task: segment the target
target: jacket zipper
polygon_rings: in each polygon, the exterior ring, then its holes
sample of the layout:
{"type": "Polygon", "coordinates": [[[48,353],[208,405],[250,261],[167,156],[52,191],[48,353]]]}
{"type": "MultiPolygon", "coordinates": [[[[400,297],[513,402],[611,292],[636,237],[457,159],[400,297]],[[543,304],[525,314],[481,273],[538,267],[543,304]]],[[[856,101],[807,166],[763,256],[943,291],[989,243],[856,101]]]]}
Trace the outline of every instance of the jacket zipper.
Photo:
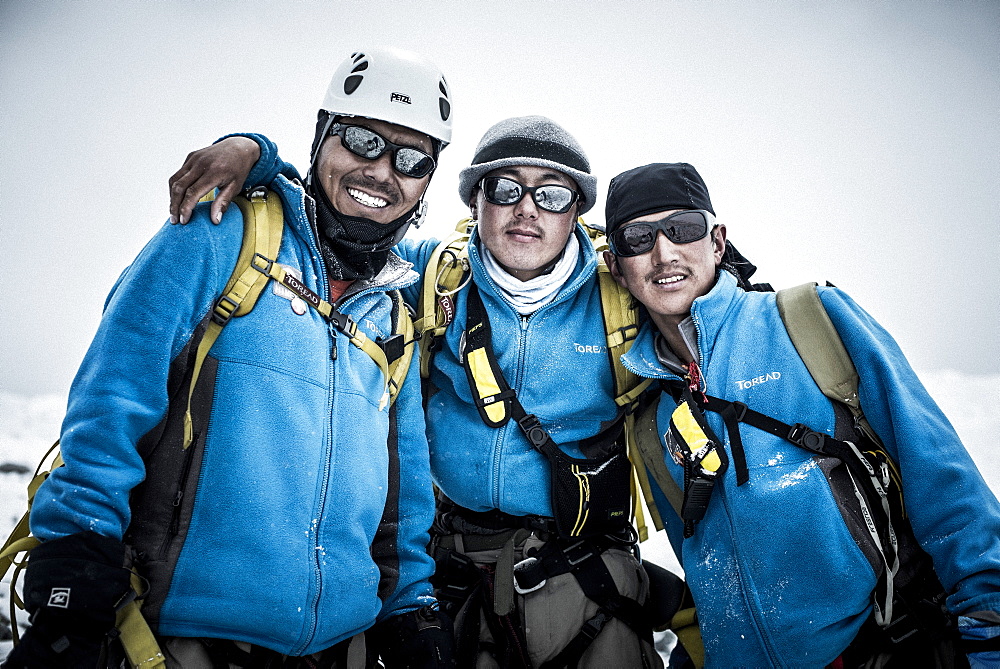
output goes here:
{"type": "MultiPolygon", "coordinates": [[[[759,609],[754,606],[747,588],[748,581],[743,573],[742,562],[739,557],[741,552],[737,540],[738,535],[732,521],[732,516],[727,497],[724,476],[719,482],[718,490],[729,522],[733,546],[734,567],[739,583],[739,589],[745,605],[751,616],[772,666],[778,667],[785,666],[778,659],[762,621],[759,609]]],[[[705,336],[700,323],[693,308],[691,314],[697,338],[696,349],[702,374],[705,394],[708,394],[708,357],[704,349],[705,336]]]]}

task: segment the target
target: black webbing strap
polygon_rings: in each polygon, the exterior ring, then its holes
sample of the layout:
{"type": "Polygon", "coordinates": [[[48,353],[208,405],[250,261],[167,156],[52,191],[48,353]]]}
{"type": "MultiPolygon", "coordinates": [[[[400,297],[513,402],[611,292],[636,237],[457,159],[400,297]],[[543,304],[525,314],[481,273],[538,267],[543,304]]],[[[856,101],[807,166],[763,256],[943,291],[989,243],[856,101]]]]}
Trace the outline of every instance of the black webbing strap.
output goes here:
{"type": "Polygon", "coordinates": [[[462,352],[474,400],[484,421],[492,427],[499,427],[513,417],[531,445],[552,460],[559,452],[558,446],[541,424],[537,417],[526,412],[503,375],[493,349],[491,329],[487,313],[476,285],[471,283],[469,291],[467,305],[467,317],[464,348],[462,352]],[[468,362],[468,354],[475,349],[482,349],[488,359],[497,386],[501,392],[484,399],[480,399],[476,380],[473,375],[472,366],[468,362]],[[501,425],[495,425],[493,419],[486,414],[485,407],[502,401],[507,405],[506,417],[501,425]]]}

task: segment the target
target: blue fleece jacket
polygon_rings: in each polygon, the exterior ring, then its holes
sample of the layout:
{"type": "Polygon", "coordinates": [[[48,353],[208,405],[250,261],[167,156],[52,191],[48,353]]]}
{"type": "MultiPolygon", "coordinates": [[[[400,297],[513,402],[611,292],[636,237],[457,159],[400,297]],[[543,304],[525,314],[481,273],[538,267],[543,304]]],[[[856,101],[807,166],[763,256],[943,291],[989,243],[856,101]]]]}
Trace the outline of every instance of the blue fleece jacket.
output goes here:
{"type": "MultiPolygon", "coordinates": [[[[714,489],[705,516],[689,539],[682,539],[682,523],[657,488],[654,492],[672,544],[682,563],[696,602],[708,663],[712,666],[826,666],[846,648],[870,613],[876,573],[843,520],[821,467],[811,453],[775,436],[742,423],[740,429],[750,475],[749,482],[737,488],[732,464],[714,489]]],[[[916,538],[933,559],[935,570],[949,594],[947,604],[953,612],[1000,611],[1000,507],[952,428],[919,381],[893,339],[847,295],[835,288],[820,288],[820,297],[860,374],[859,395],[866,415],[901,470],[905,503],[916,538]]],[[[789,424],[801,422],[833,436],[835,419],[832,402],[821,394],[795,350],[780,319],[773,294],[743,292],[724,271],[712,291],[694,302],[691,313],[697,333],[697,347],[708,394],[737,402],[789,424]]],[[[647,378],[678,380],[658,359],[655,351],[656,329],[648,322],[624,360],[629,368],[647,378]]],[[[669,395],[662,396],[657,419],[662,446],[674,405],[669,395]]],[[[728,433],[719,414],[707,412],[708,422],[729,451],[728,433]]],[[[683,470],[666,454],[664,459],[675,481],[683,488],[683,470]]]]}
{"type": "MultiPolygon", "coordinates": [[[[232,319],[215,344],[201,375],[214,385],[205,433],[191,447],[196,483],[179,491],[189,507],[159,553],[154,547],[139,554],[138,570],[166,576],[152,586],[166,591],[151,617],[154,630],[163,635],[225,638],[259,644],[290,655],[304,655],[324,649],[371,626],[378,619],[430,603],[432,563],[425,550],[434,509],[416,356],[394,407],[379,409],[384,380],[375,362],[313,310],[293,310],[292,295],[271,281],[250,314],[232,319]]],[[[243,223],[239,207],[230,206],[219,226],[209,223],[208,207],[200,204],[188,226],[165,225],[122,276],[109,297],[101,325],[73,384],[61,438],[65,466],[54,472],[37,493],[31,517],[31,530],[43,540],[88,530],[118,539],[135,531],[129,493],[156,478],[159,472],[145,467],[139,446],[186,397],[187,387],[171,398],[169,373],[230,277],[241,242],[243,223]]],[[[277,261],[298,272],[309,289],[328,297],[327,279],[302,188],[280,175],[269,182],[282,199],[286,226],[277,261]]],[[[344,296],[337,305],[372,339],[391,335],[392,300],[385,291],[411,285],[419,276],[396,257],[377,278],[344,296]]],[[[150,457],[181,445],[161,442],[150,457]]]]}

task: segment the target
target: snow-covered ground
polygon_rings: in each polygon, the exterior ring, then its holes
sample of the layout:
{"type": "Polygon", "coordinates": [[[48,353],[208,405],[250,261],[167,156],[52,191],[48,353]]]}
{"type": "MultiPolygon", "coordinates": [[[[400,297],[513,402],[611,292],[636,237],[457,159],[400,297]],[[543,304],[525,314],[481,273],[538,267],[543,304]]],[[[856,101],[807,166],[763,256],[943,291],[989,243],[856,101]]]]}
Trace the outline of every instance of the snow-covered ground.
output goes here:
{"type": "MultiPolygon", "coordinates": [[[[57,436],[65,407],[65,398],[54,395],[29,397],[0,393],[0,539],[5,539],[25,510],[27,485],[38,462],[57,436]]],[[[1000,494],[1000,451],[994,447],[1000,430],[1000,376],[969,376],[947,371],[920,374],[933,396],[951,420],[993,491],[1000,494]]],[[[679,572],[677,563],[661,532],[642,545],[644,558],[679,572]]],[[[8,615],[9,576],[0,585],[0,615],[8,615]]],[[[10,648],[10,642],[4,638],[7,631],[5,621],[0,627],[0,657],[5,657],[10,648]]]]}

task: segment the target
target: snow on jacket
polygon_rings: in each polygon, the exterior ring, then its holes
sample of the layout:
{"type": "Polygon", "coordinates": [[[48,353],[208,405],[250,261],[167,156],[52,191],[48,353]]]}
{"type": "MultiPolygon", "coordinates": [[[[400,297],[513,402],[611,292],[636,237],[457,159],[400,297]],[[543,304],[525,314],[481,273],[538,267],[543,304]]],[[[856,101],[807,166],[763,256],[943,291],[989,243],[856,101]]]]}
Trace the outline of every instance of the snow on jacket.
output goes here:
{"type": "MultiPolygon", "coordinates": [[[[709,666],[825,666],[843,652],[872,610],[871,595],[876,583],[875,572],[844,523],[824,474],[811,454],[784,440],[742,423],[740,428],[750,476],[749,482],[737,488],[732,463],[714,490],[704,519],[695,526],[693,537],[683,540],[681,521],[658,490],[658,506],[693,593],[709,666]]],[[[833,288],[820,288],[821,299],[860,373],[859,395],[866,415],[901,470],[905,503],[917,540],[934,559],[935,570],[949,594],[947,603],[952,612],[1000,611],[1000,508],[950,424],[922,386],[893,339],[845,293],[833,288]]],[[[833,436],[835,420],[832,404],[816,386],[789,339],[777,311],[774,294],[742,292],[728,273],[722,271],[713,291],[694,302],[691,312],[707,393],[747,406],[789,424],[801,422],[833,436]]],[[[655,354],[656,329],[648,321],[624,361],[629,368],[647,378],[677,380],[655,354]]],[[[657,417],[661,446],[675,404],[666,393],[662,396],[657,417]]],[[[727,432],[719,414],[707,412],[707,420],[730,454],[727,432]]],[[[683,471],[665,451],[665,463],[683,489],[683,471]]]]}
{"type": "MultiPolygon", "coordinates": [[[[578,442],[596,436],[617,415],[597,279],[597,258],[586,232],[578,224],[574,230],[580,243],[580,257],[576,269],[552,302],[524,318],[503,298],[481,262],[479,230],[474,231],[469,243],[469,258],[474,281],[480,291],[493,333],[493,348],[504,376],[527,412],[536,415],[557,444],[572,457],[583,457],[578,442]]],[[[434,481],[451,500],[474,511],[500,510],[513,515],[553,516],[550,489],[550,467],[545,457],[532,447],[514,420],[498,430],[485,425],[474,404],[464,368],[459,362],[460,337],[465,327],[468,287],[456,295],[456,314],[443,339],[443,347],[435,353],[430,374],[431,394],[426,404],[427,431],[434,481]]],[[[261,134],[246,134],[260,145],[261,156],[243,186],[252,187],[267,182],[280,172],[293,179],[298,176],[293,167],[279,158],[276,145],[261,134]]],[[[406,239],[393,250],[423,273],[438,240],[415,241],[406,239]]],[[[402,290],[408,304],[419,304],[420,283],[402,290]]]]}
{"type": "MultiPolygon", "coordinates": [[[[252,312],[227,324],[202,370],[198,393],[206,399],[202,433],[185,453],[169,434],[177,424],[164,418],[185,409],[188,386],[167,373],[187,359],[190,340],[229,278],[241,244],[243,224],[239,207],[230,206],[219,226],[210,224],[206,205],[199,205],[190,225],[165,225],[121,277],[108,299],[100,327],[72,387],[62,434],[62,451],[66,466],[55,471],[37,493],[31,518],[31,531],[44,540],[87,530],[138,544],[140,570],[150,575],[153,589],[142,610],[160,635],[212,637],[251,642],[294,656],[322,650],[371,626],[377,619],[430,604],[433,564],[426,552],[433,502],[416,356],[395,406],[380,409],[383,375],[373,360],[310,308],[298,315],[287,291],[270,281],[252,312]],[[192,472],[185,478],[162,481],[162,473],[169,468],[192,472]],[[181,505],[179,516],[168,516],[175,493],[181,505]],[[166,423],[166,439],[151,450],[166,423]]],[[[330,293],[302,188],[280,175],[270,185],[282,198],[286,225],[277,261],[301,274],[305,284],[321,296],[330,293]]],[[[337,303],[371,339],[391,335],[392,300],[384,291],[405,287],[419,278],[409,265],[394,257],[379,276],[337,303]]]]}

